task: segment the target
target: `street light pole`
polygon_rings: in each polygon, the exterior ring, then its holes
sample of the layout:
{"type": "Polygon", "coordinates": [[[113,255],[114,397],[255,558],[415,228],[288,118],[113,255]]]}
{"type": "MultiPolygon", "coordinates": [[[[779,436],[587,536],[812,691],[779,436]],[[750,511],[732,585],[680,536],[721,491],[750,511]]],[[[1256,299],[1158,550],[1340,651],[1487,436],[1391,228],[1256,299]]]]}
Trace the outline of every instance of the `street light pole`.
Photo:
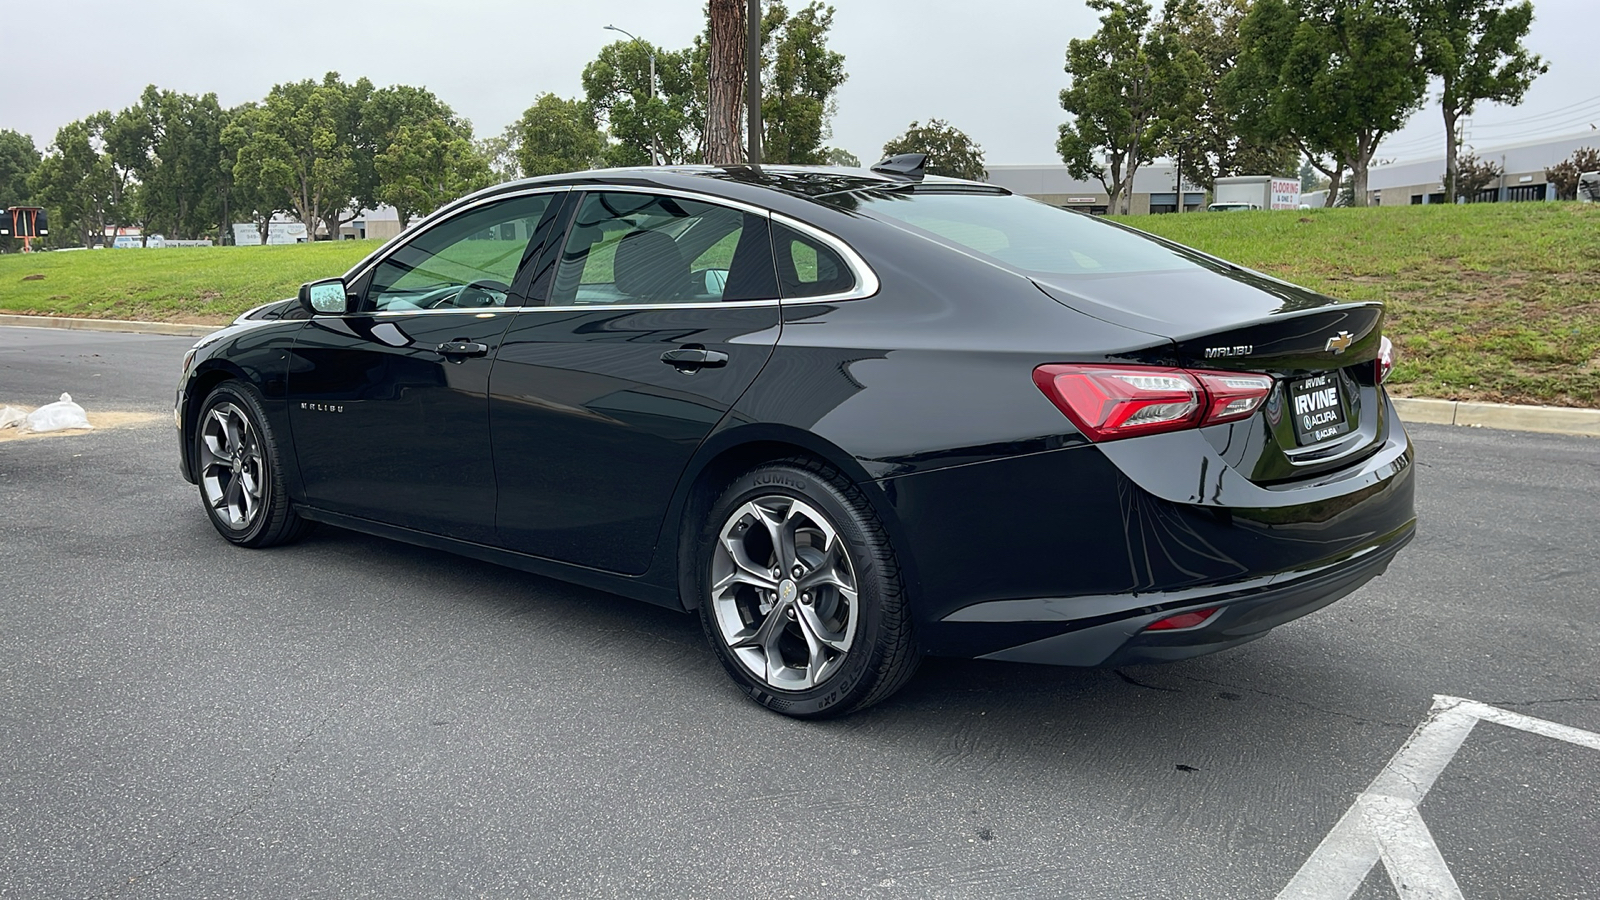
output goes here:
{"type": "MultiPolygon", "coordinates": [[[[615,31],[623,34],[646,48],[649,54],[650,67],[649,78],[649,100],[653,102],[656,92],[656,53],[653,45],[618,27],[608,24],[602,29],[615,31]]],[[[650,153],[652,166],[660,166],[658,149],[659,143],[659,137],[655,132],[653,124],[652,131],[650,153]]]]}

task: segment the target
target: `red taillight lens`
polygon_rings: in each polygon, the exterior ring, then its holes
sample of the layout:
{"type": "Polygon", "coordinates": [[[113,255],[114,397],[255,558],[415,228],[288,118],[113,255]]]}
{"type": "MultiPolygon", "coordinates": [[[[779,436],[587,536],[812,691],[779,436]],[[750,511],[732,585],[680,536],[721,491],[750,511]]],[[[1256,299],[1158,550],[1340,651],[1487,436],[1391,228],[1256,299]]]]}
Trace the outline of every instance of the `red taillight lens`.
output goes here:
{"type": "Polygon", "coordinates": [[[1252,415],[1270,393],[1274,383],[1269,376],[1246,373],[1220,373],[1151,366],[1051,364],[1037,367],[1032,375],[1037,386],[1088,438],[1097,442],[1238,420],[1252,415]]]}
{"type": "Polygon", "coordinates": [[[1387,336],[1382,336],[1380,343],[1379,353],[1375,361],[1377,384],[1384,384],[1392,372],[1395,363],[1396,353],[1394,346],[1387,336]]]}
{"type": "Polygon", "coordinates": [[[1221,608],[1208,608],[1182,613],[1165,618],[1146,626],[1145,631],[1180,630],[1196,628],[1207,623],[1219,612],[1221,608]]]}

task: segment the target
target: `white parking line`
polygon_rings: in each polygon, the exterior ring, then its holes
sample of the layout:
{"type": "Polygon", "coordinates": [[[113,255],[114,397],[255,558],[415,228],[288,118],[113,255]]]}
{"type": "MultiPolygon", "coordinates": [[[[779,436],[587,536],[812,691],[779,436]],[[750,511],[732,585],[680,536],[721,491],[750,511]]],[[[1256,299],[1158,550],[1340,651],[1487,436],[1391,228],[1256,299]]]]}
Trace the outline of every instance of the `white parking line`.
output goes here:
{"type": "Polygon", "coordinates": [[[1279,895],[1276,900],[1349,900],[1378,861],[1382,861],[1399,896],[1405,900],[1458,900],[1463,897],[1417,807],[1480,719],[1600,751],[1600,734],[1528,716],[1465,699],[1436,695],[1429,715],[1347,811],[1279,895]]]}

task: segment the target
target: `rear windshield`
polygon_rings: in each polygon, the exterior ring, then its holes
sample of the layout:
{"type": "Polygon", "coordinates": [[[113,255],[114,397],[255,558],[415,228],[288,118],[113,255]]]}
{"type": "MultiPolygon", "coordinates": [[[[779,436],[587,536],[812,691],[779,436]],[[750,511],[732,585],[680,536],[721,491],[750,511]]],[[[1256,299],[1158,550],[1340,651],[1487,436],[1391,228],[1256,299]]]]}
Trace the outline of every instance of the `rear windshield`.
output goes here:
{"type": "Polygon", "coordinates": [[[858,193],[851,196],[859,211],[994,261],[1025,274],[1043,277],[1070,275],[1113,275],[1205,267],[1198,257],[1087,216],[1014,195],[920,191],[858,193]]]}

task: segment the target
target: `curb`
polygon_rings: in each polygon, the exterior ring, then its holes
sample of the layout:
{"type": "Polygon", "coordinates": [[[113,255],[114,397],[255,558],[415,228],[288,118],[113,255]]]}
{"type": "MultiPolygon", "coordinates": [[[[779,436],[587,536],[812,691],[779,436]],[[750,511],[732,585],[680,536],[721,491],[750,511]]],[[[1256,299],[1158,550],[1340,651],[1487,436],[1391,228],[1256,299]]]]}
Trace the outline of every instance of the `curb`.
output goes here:
{"type": "Polygon", "coordinates": [[[0,314],[0,325],[49,328],[92,331],[183,336],[204,336],[227,326],[225,325],[196,325],[188,324],[39,316],[8,314],[0,314]]]}
{"type": "MultiPolygon", "coordinates": [[[[1409,423],[1466,426],[1548,433],[1600,437],[1600,410],[1398,397],[1390,397],[1403,420],[1409,423]]],[[[186,324],[0,314],[0,325],[53,328],[94,331],[183,336],[204,336],[227,326],[194,325],[186,324]]]]}
{"type": "Polygon", "coordinates": [[[1391,397],[1392,401],[1404,422],[1479,427],[1549,433],[1600,437],[1600,410],[1413,398],[1391,397]]]}

